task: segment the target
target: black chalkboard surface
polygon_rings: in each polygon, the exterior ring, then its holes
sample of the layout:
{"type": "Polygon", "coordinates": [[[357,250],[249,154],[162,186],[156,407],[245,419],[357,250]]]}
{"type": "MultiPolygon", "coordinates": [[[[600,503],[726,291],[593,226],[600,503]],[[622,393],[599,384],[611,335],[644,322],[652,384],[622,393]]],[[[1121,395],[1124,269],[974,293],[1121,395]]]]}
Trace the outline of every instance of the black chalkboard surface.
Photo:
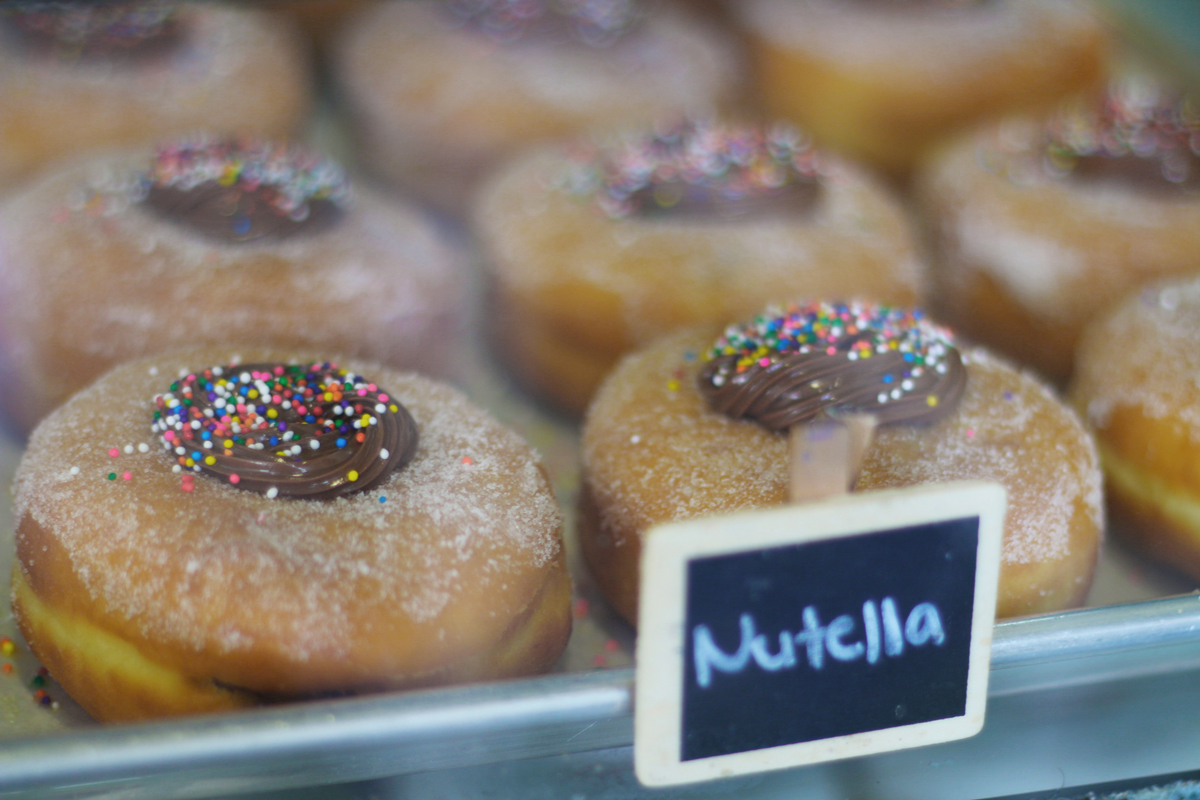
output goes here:
{"type": "Polygon", "coordinates": [[[819,502],[660,525],[647,533],[643,547],[635,696],[635,769],[643,784],[661,786],[876,753],[972,736],[982,729],[1006,494],[1000,485],[976,482],[849,495],[819,502]]]}
{"type": "Polygon", "coordinates": [[[829,540],[696,559],[688,562],[685,667],[681,756],[683,761],[964,715],[979,522],[975,517],[829,540]]]}

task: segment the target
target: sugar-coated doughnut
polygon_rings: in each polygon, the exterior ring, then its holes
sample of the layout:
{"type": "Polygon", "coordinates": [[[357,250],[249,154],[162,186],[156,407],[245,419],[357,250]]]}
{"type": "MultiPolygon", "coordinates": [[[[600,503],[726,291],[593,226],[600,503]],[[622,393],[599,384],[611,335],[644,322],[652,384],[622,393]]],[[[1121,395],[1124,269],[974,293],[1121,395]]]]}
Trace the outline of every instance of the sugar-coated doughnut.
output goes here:
{"type": "Polygon", "coordinates": [[[1197,388],[1200,363],[1200,281],[1192,277],[1157,283],[1131,295],[1104,316],[1087,327],[1080,343],[1070,397],[1094,430],[1105,473],[1108,501],[1119,531],[1143,551],[1200,581],[1200,395],[1197,388]]]}
{"type": "Polygon", "coordinates": [[[936,307],[939,314],[964,334],[1061,382],[1069,378],[1078,337],[1088,321],[1140,284],[1161,276],[1194,272],[1200,264],[1200,116],[1194,107],[1138,79],[1115,84],[1106,101],[1070,103],[1047,121],[1011,120],[964,138],[933,158],[917,179],[917,196],[935,237],[936,307]]]}
{"type": "Polygon", "coordinates": [[[86,150],[124,148],[203,130],[231,133],[252,132],[275,138],[295,133],[311,102],[306,63],[297,32],[285,21],[256,10],[213,3],[180,3],[151,1],[90,4],[36,2],[0,8],[0,188],[10,184],[57,159],[74,158],[86,150]]]}
{"type": "Polygon", "coordinates": [[[336,74],[368,167],[446,212],[461,213],[480,180],[500,161],[533,144],[560,139],[598,126],[645,125],[676,114],[707,115],[732,107],[742,82],[743,67],[730,39],[682,7],[626,0],[568,3],[539,0],[480,0],[468,3],[425,2],[379,2],[350,25],[335,58],[336,74]]]}
{"type": "MultiPolygon", "coordinates": [[[[936,364],[913,376],[907,389],[895,362],[873,376],[878,387],[844,393],[843,374],[823,373],[821,388],[803,384],[781,393],[798,398],[837,398],[842,408],[875,412],[886,423],[889,405],[908,406],[909,391],[917,402],[896,418],[901,424],[880,424],[854,488],[857,492],[970,479],[998,481],[1008,492],[997,614],[1002,617],[1058,610],[1081,602],[1088,590],[1102,535],[1101,478],[1096,453],[1079,420],[1045,386],[978,348],[960,352],[966,382],[957,405],[948,384],[921,382],[941,373],[936,364]],[[916,425],[903,422],[915,408],[954,407],[939,420],[916,425]]],[[[700,374],[714,363],[703,360],[718,331],[689,331],[670,335],[623,359],[598,391],[585,420],[582,439],[584,480],[579,523],[582,549],[602,591],[622,616],[636,622],[638,575],[642,539],[655,524],[782,504],[788,499],[788,437],[751,418],[734,418],[712,408],[698,384],[700,374]]],[[[853,346],[837,347],[842,371],[853,346]]],[[[948,373],[961,368],[939,355],[948,373]]],[[[857,361],[866,366],[885,355],[877,354],[857,361]]],[[[750,362],[770,357],[774,344],[750,362]]]]}
{"type": "Polygon", "coordinates": [[[770,113],[809,128],[821,144],[901,178],[906,175],[924,151],[941,138],[988,117],[1007,112],[1038,109],[1100,82],[1104,59],[1104,33],[1087,8],[1073,0],[1025,0],[885,2],[866,0],[742,0],[729,4],[748,34],[764,104],[770,113]]]}
{"type": "Polygon", "coordinates": [[[54,412],[33,433],[15,479],[16,560],[13,610],[33,652],[75,700],[100,720],[115,721],[234,708],[266,701],[496,678],[542,671],[554,663],[570,632],[570,590],[561,541],[561,514],[537,455],[525,442],[455,390],[426,378],[367,364],[300,361],[286,353],[245,349],[198,349],[132,362],[107,374],[54,412]]]}
{"type": "Polygon", "coordinates": [[[924,273],[909,226],[898,203],[873,180],[852,166],[815,150],[803,136],[787,126],[766,129],[728,124],[694,124],[648,133],[633,133],[530,153],[502,169],[481,191],[473,222],[492,284],[491,321],[502,357],[528,387],[564,408],[579,414],[603,377],[623,354],[675,328],[748,316],[779,295],[858,295],[896,304],[916,304],[924,293],[924,273]]]}
{"type": "Polygon", "coordinates": [[[25,432],[54,406],[119,362],[173,348],[243,341],[288,348],[334,350],[396,366],[445,375],[465,307],[465,284],[458,254],[423,214],[397,199],[354,187],[334,164],[300,148],[260,140],[199,137],[144,154],[91,160],[57,171],[15,193],[0,205],[0,372],[10,372],[0,392],[0,411],[25,432]]]}

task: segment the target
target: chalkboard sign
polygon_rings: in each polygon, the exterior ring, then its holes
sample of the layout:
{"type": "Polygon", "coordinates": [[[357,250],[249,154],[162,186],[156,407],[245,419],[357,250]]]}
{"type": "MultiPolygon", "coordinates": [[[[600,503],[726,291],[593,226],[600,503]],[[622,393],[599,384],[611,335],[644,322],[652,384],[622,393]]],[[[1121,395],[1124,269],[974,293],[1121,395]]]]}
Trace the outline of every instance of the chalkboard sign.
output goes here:
{"type": "Polygon", "coordinates": [[[815,504],[661,526],[648,534],[643,554],[635,726],[635,759],[639,778],[648,785],[666,785],[892,750],[974,735],[982,726],[1005,494],[998,485],[973,483],[847,496],[815,504]]]}

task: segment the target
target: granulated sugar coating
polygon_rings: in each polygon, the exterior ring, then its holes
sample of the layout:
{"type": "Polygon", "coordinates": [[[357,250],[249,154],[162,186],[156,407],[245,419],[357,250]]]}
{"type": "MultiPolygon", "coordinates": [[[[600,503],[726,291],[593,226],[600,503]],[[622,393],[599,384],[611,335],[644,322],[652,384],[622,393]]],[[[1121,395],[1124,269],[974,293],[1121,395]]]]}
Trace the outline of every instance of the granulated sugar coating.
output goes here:
{"type": "MultiPolygon", "coordinates": [[[[154,395],[165,391],[183,368],[193,371],[233,362],[231,351],[207,350],[126,364],[71,400],[35,431],[15,481],[17,545],[26,580],[43,600],[130,641],[152,659],[182,666],[184,673],[269,693],[297,693],[404,685],[484,659],[536,614],[562,564],[561,515],[536,454],[518,437],[455,390],[427,379],[350,362],[341,365],[372,380],[408,409],[419,428],[419,446],[413,461],[370,491],[322,501],[275,498],[237,488],[208,475],[173,472],[176,459],[151,432],[154,395]]],[[[295,360],[249,349],[240,351],[242,363],[295,360]]],[[[560,616],[568,618],[569,585],[560,616]]]]}
{"type": "Polygon", "coordinates": [[[1093,426],[1104,463],[1111,507],[1129,541],[1163,562],[1200,580],[1200,420],[1200,280],[1190,279],[1155,284],[1127,297],[1109,315],[1088,327],[1081,341],[1071,393],[1073,402],[1093,426]]]}
{"type": "MultiPolygon", "coordinates": [[[[1100,474],[1096,454],[1078,419],[1041,384],[982,351],[964,351],[968,372],[965,394],[955,414],[928,427],[880,426],[856,486],[859,491],[959,480],[995,480],[1007,486],[1009,504],[1005,525],[998,613],[1002,616],[1045,612],[1079,603],[1087,591],[1103,528],[1100,474]]],[[[787,435],[771,433],[754,422],[732,420],[708,408],[695,383],[703,351],[715,339],[716,332],[671,336],[624,360],[598,393],[583,428],[585,496],[581,534],[589,560],[608,592],[630,589],[629,581],[609,574],[616,566],[636,564],[642,534],[655,523],[782,504],[786,500],[788,476],[787,435]]],[[[624,614],[636,601],[631,597],[613,601],[624,614]]]]}
{"type": "Polygon", "coordinates": [[[506,345],[501,350],[514,372],[571,411],[582,411],[596,386],[621,355],[679,328],[748,317],[777,297],[864,297],[902,307],[920,303],[927,277],[902,209],[875,180],[837,157],[822,155],[815,202],[803,211],[765,206],[754,213],[718,221],[704,216],[640,215],[614,220],[601,211],[592,195],[569,192],[573,178],[592,171],[584,155],[597,152],[592,144],[573,154],[556,147],[535,151],[501,169],[481,191],[476,208],[476,228],[494,285],[493,326],[506,345]]]}
{"type": "Polygon", "coordinates": [[[1099,321],[1089,329],[1080,347],[1079,367],[1073,386],[1073,396],[1086,399],[1086,413],[1092,425],[1101,429],[1109,427],[1112,411],[1121,406],[1134,407],[1147,417],[1158,420],[1179,420],[1182,434],[1194,444],[1200,444],[1200,405],[1197,401],[1200,381],[1200,281],[1192,280],[1153,285],[1128,298],[1105,320],[1099,321]]]}
{"type": "MultiPolygon", "coordinates": [[[[1110,159],[1115,177],[1082,177],[1049,169],[1043,126],[1027,118],[1017,118],[968,135],[942,149],[917,178],[914,191],[935,235],[936,308],[941,317],[965,336],[1065,384],[1071,374],[1075,351],[1084,326],[1126,295],[1149,281],[1193,273],[1200,255],[1200,200],[1194,192],[1164,180],[1121,178],[1120,168],[1138,174],[1135,156],[1110,159]]],[[[1156,161],[1140,169],[1158,169],[1156,161]]]]}
{"type": "Polygon", "coordinates": [[[323,349],[437,375],[449,373],[448,357],[465,317],[465,278],[458,255],[421,212],[401,202],[355,187],[353,204],[336,223],[316,233],[260,242],[226,242],[202,236],[139,203],[153,151],[95,160],[58,171],[14,194],[0,206],[0,367],[6,360],[15,377],[0,384],[0,402],[6,415],[25,431],[55,406],[120,362],[172,349],[246,341],[295,350],[323,349]]]}
{"type": "Polygon", "coordinates": [[[306,117],[310,101],[304,47],[297,32],[272,15],[251,8],[206,4],[180,4],[175,13],[180,29],[178,44],[142,59],[78,58],[69,43],[52,52],[33,54],[15,37],[6,35],[0,45],[0,131],[0,185],[8,185],[55,160],[78,157],[84,151],[125,147],[203,130],[282,136],[294,133],[306,117]]]}

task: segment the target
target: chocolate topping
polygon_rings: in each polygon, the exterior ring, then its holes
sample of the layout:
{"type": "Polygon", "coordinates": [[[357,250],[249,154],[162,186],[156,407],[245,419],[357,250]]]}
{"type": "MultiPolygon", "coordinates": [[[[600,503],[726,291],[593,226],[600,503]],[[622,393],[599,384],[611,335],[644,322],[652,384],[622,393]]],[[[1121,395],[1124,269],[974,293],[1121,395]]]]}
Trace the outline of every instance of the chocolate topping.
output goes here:
{"type": "Polygon", "coordinates": [[[1150,195],[1176,196],[1200,191],[1200,104],[1142,80],[1131,79],[1114,83],[1101,103],[1082,100],[1066,105],[1048,121],[1038,140],[1018,146],[1006,168],[1014,175],[1039,174],[1047,178],[1091,185],[1115,185],[1150,195]]]}
{"type": "Polygon", "coordinates": [[[337,223],[350,203],[347,179],[337,166],[298,147],[247,139],[233,140],[204,140],[161,148],[144,182],[144,204],[147,209],[206,236],[226,242],[246,242],[281,239],[318,233],[337,223]]]}
{"type": "Polygon", "coordinates": [[[159,0],[140,0],[133,2],[35,2],[0,8],[0,22],[9,34],[32,52],[64,59],[142,60],[161,56],[179,46],[185,34],[176,3],[159,0]]]}
{"type": "Polygon", "coordinates": [[[274,496],[324,499],[372,489],[413,458],[418,444],[417,426],[405,408],[380,387],[331,363],[305,365],[258,364],[215,367],[188,375],[172,385],[168,393],[157,396],[153,429],[186,473],[204,472],[240,488],[274,496]]]}
{"type": "Polygon", "coordinates": [[[579,161],[584,171],[568,180],[567,191],[592,194],[609,217],[675,218],[693,216],[712,221],[779,216],[789,217],[810,213],[821,198],[821,165],[809,142],[793,129],[781,125],[767,131],[758,128],[686,123],[660,133],[623,140],[618,146],[587,154],[579,161]]]}
{"type": "Polygon", "coordinates": [[[636,28],[643,15],[640,0],[452,0],[441,6],[454,23],[502,42],[576,42],[595,47],[605,47],[617,42],[636,28]]]}
{"type": "Polygon", "coordinates": [[[881,424],[933,422],[951,413],[965,391],[966,370],[948,332],[926,320],[920,312],[905,312],[864,303],[838,304],[818,303],[760,316],[748,325],[732,325],[707,353],[708,362],[699,375],[699,387],[713,409],[732,417],[753,419],[771,430],[781,430],[811,420],[823,413],[858,412],[874,414],[881,424]]]}

